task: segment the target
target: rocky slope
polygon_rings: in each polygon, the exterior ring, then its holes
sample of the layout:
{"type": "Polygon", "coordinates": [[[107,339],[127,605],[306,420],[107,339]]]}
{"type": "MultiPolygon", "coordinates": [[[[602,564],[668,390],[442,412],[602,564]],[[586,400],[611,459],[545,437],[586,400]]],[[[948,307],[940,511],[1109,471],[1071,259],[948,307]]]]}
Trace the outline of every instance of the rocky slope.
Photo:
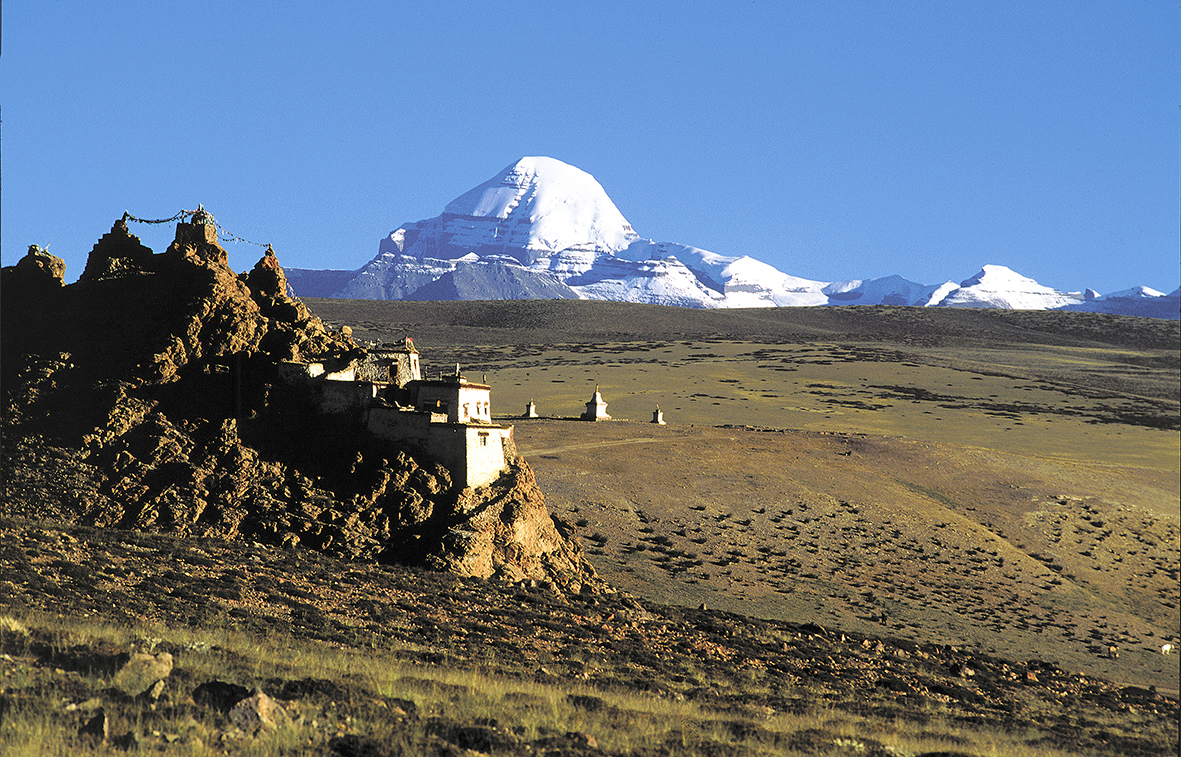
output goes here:
{"type": "Polygon", "coordinates": [[[349,361],[365,353],[345,329],[331,331],[287,292],[285,273],[269,248],[251,272],[236,276],[229,268],[214,225],[200,211],[178,224],[175,242],[159,256],[142,245],[122,219],[95,245],[80,281],[65,287],[62,261],[37,249],[3,273],[4,500],[6,513],[93,525],[194,536],[212,536],[310,548],[337,556],[424,565],[465,575],[554,581],[575,590],[597,581],[565,526],[550,517],[528,466],[520,460],[494,485],[473,491],[454,486],[445,467],[403,453],[389,460],[322,431],[317,416],[275,381],[277,361],[305,356],[349,361]],[[468,534],[462,541],[445,535],[468,534]]]}
{"type": "Polygon", "coordinates": [[[795,755],[948,757],[1001,754],[1155,757],[1176,754],[1178,705],[1176,697],[1079,673],[1040,659],[1005,660],[952,646],[845,632],[811,623],[758,620],[710,608],[679,608],[638,601],[624,594],[562,594],[545,585],[509,586],[392,566],[348,564],[323,555],[247,544],[37,524],[0,516],[0,603],[25,621],[0,615],[0,719],[17,745],[22,722],[36,722],[40,739],[55,733],[68,745],[74,736],[167,754],[256,754],[294,743],[296,753],[339,756],[420,754],[579,755],[795,755]],[[255,686],[280,705],[264,709],[255,686]],[[274,716],[260,728],[257,717],[270,709],[274,716]]]}

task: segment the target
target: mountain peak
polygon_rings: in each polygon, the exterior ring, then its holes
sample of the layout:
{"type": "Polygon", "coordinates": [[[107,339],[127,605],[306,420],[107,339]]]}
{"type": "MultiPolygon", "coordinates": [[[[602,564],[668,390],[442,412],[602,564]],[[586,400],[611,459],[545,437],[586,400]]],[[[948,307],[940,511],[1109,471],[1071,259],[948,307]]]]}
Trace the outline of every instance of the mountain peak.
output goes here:
{"type": "Polygon", "coordinates": [[[985,264],[977,274],[961,283],[961,287],[969,287],[978,286],[985,290],[995,288],[1008,289],[1015,285],[1026,287],[1030,286],[1048,289],[1039,284],[1033,279],[1022,275],[1005,266],[990,264],[985,264]]]}
{"type": "Polygon", "coordinates": [[[509,246],[544,254],[571,248],[615,252],[624,249],[637,235],[602,187],[589,173],[558,160],[547,157],[524,157],[506,167],[495,176],[458,197],[446,206],[443,216],[459,216],[485,223],[497,222],[483,235],[509,246]]]}
{"type": "Polygon", "coordinates": [[[1081,294],[1064,293],[1040,284],[1036,280],[1022,275],[1005,266],[997,265],[984,265],[976,275],[962,282],[960,287],[950,292],[938,305],[948,307],[978,307],[1028,309],[1045,309],[1058,308],[1078,304],[1083,298],[1081,294]]]}

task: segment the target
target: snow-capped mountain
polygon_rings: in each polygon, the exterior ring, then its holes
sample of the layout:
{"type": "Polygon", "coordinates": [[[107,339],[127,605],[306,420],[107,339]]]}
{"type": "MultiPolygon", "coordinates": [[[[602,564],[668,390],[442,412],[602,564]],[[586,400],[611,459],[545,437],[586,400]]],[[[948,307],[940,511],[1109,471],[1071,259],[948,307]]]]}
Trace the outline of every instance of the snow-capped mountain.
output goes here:
{"type": "Polygon", "coordinates": [[[1119,291],[1103,296],[1099,295],[1091,290],[1086,290],[1092,297],[1086,297],[1083,303],[1070,305],[1061,309],[1074,311],[1099,312],[1177,320],[1181,319],[1181,287],[1167,295],[1145,286],[1139,286],[1133,288],[1119,291]]]}
{"type": "Polygon", "coordinates": [[[1143,286],[1110,295],[1059,292],[1000,265],[985,265],[979,273],[957,285],[951,281],[934,285],[919,284],[896,275],[873,279],[831,282],[809,280],[787,274],[748,255],[730,257],[687,245],[640,238],[592,175],[550,157],[525,157],[448,203],[440,216],[402,225],[380,241],[377,256],[357,271],[286,270],[289,283],[298,295],[360,299],[509,299],[574,297],[704,308],[840,305],[850,304],[1033,309],[1070,309],[1139,314],[1164,313],[1153,317],[1180,318],[1177,292],[1167,296],[1143,286]]]}
{"type": "Polygon", "coordinates": [[[1080,293],[1064,293],[1042,285],[1003,266],[985,265],[979,273],[961,283],[959,287],[949,292],[937,305],[943,307],[997,308],[1010,309],[1054,309],[1082,303],[1085,297],[1080,293]]]}
{"type": "Polygon", "coordinates": [[[450,202],[439,217],[400,226],[379,248],[379,253],[394,252],[410,257],[450,260],[477,254],[481,259],[498,255],[512,257],[525,266],[544,256],[568,250],[612,254],[627,247],[638,236],[592,175],[549,157],[525,157],[511,165],[492,178],[450,202]]]}

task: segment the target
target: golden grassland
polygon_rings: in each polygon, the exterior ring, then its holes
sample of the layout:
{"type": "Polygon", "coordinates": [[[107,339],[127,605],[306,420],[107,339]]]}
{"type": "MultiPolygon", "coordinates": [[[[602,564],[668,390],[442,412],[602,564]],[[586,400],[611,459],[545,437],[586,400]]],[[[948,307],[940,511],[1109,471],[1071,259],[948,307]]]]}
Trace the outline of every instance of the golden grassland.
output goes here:
{"type": "MultiPolygon", "coordinates": [[[[95,650],[165,647],[177,658],[176,679],[157,708],[135,700],[114,708],[117,726],[141,733],[141,747],[171,754],[459,754],[468,746],[490,753],[1023,755],[1168,753],[1178,741],[1175,718],[1115,697],[1113,709],[1061,690],[995,680],[1010,697],[1007,721],[995,724],[969,706],[983,682],[913,655],[994,655],[1072,685],[1101,676],[1135,695],[1176,692],[1181,656],[1162,656],[1159,645],[1181,637],[1180,337],[1176,323],[1086,314],[870,308],[821,308],[710,312],[592,302],[404,303],[316,300],[308,303],[326,322],[377,342],[415,336],[427,372],[461,363],[468,378],[491,382],[497,420],[515,423],[518,449],[535,470],[551,511],[579,525],[591,560],[604,579],[643,600],[691,610],[626,609],[605,598],[596,607],[521,591],[503,596],[475,585],[268,551],[268,586],[250,584],[237,564],[208,567],[203,592],[229,579],[233,596],[261,596],[251,613],[228,599],[202,615],[182,587],[209,556],[178,572],[171,560],[199,549],[155,536],[121,546],[144,559],[132,572],[160,588],[118,609],[66,592],[70,560],[38,558],[50,542],[108,538],[79,531],[26,545],[28,576],[5,578],[0,689],[45,695],[0,695],[0,755],[109,753],[74,737],[79,707],[109,691],[111,672],[77,663],[95,650]],[[893,666],[953,696],[891,694],[889,677],[839,698],[818,681],[794,684],[742,656],[751,649],[814,654],[825,666],[873,656],[872,639],[884,639],[893,666]],[[195,706],[185,692],[205,680],[276,687],[308,679],[333,685],[292,705],[292,726],[263,740],[237,737],[220,714],[195,706]],[[341,587],[360,574],[419,586],[366,605],[341,587]],[[591,424],[573,420],[598,385],[616,421],[591,424]],[[539,656],[539,628],[561,637],[560,651],[539,656]],[[699,626],[718,632],[692,641],[671,637],[699,626]],[[38,584],[61,592],[61,599],[34,601],[38,584]],[[542,419],[515,418],[533,399],[542,419]],[[735,644],[722,662],[703,649],[735,644]],[[659,405],[669,425],[646,423],[659,405]],[[759,707],[771,696],[799,707],[759,707]]],[[[201,551],[225,560],[247,559],[244,551],[205,544],[201,551]]]]}
{"type": "MultiPolygon", "coordinates": [[[[1049,757],[1074,753],[1051,746],[1039,728],[1014,728],[1012,724],[965,723],[935,703],[901,717],[854,713],[825,705],[822,690],[803,687],[794,693],[811,704],[794,713],[755,707],[736,711],[619,687],[605,687],[569,681],[542,683],[501,671],[493,658],[474,668],[407,661],[397,646],[381,650],[341,647],[282,633],[259,635],[216,624],[201,628],[153,623],[112,624],[103,620],[32,613],[24,617],[0,616],[0,630],[7,635],[4,683],[10,692],[54,688],[68,696],[39,708],[18,701],[0,722],[0,755],[110,754],[113,746],[74,736],[62,721],[84,721],[104,703],[113,720],[112,735],[127,728],[138,734],[134,748],[179,755],[400,754],[452,754],[459,742],[483,748],[469,752],[519,753],[518,746],[533,744],[549,754],[866,754],[915,755],[939,753],[1049,757]],[[322,685],[325,694],[288,703],[286,725],[254,738],[228,727],[224,713],[198,707],[181,691],[172,690],[150,705],[139,700],[111,706],[111,673],[79,666],[51,671],[32,662],[36,641],[50,640],[59,662],[69,665],[70,652],[115,649],[155,649],[165,642],[174,652],[181,684],[214,680],[244,683],[298,681],[304,690],[322,685]]],[[[747,694],[762,690],[752,676],[747,694]]]]}
{"type": "Polygon", "coordinates": [[[755,616],[808,620],[853,629],[959,643],[1019,658],[1038,656],[1117,680],[1177,690],[1177,657],[1162,657],[1160,646],[1179,637],[1181,538],[1181,338],[1176,323],[1080,314],[883,308],[835,308],[708,312],[603,303],[517,303],[499,310],[484,303],[318,303],[317,313],[376,342],[414,335],[427,367],[462,364],[469,377],[489,380],[500,420],[515,423],[518,447],[535,470],[552,510],[580,522],[600,539],[590,553],[602,575],[626,589],[663,601],[714,606],[755,616]],[[610,424],[572,422],[597,386],[609,404],[610,424]],[[542,420],[514,419],[532,399],[542,420]],[[658,406],[669,426],[647,424],[658,406]]]}

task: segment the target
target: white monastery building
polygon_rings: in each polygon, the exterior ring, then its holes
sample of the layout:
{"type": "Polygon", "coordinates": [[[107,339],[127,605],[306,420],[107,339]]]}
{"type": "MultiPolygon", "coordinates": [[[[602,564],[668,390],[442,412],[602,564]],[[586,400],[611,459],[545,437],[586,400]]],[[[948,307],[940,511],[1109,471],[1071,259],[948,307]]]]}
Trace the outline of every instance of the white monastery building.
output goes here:
{"type": "Polygon", "coordinates": [[[435,380],[422,379],[418,353],[409,337],[401,345],[391,348],[371,350],[364,361],[281,362],[280,379],[289,386],[309,392],[320,413],[356,427],[365,448],[388,449],[391,457],[399,451],[418,451],[450,470],[453,482],[468,487],[484,486],[496,480],[516,455],[512,427],[493,423],[490,406],[491,386],[470,382],[461,375],[457,364],[455,374],[435,380]]]}

